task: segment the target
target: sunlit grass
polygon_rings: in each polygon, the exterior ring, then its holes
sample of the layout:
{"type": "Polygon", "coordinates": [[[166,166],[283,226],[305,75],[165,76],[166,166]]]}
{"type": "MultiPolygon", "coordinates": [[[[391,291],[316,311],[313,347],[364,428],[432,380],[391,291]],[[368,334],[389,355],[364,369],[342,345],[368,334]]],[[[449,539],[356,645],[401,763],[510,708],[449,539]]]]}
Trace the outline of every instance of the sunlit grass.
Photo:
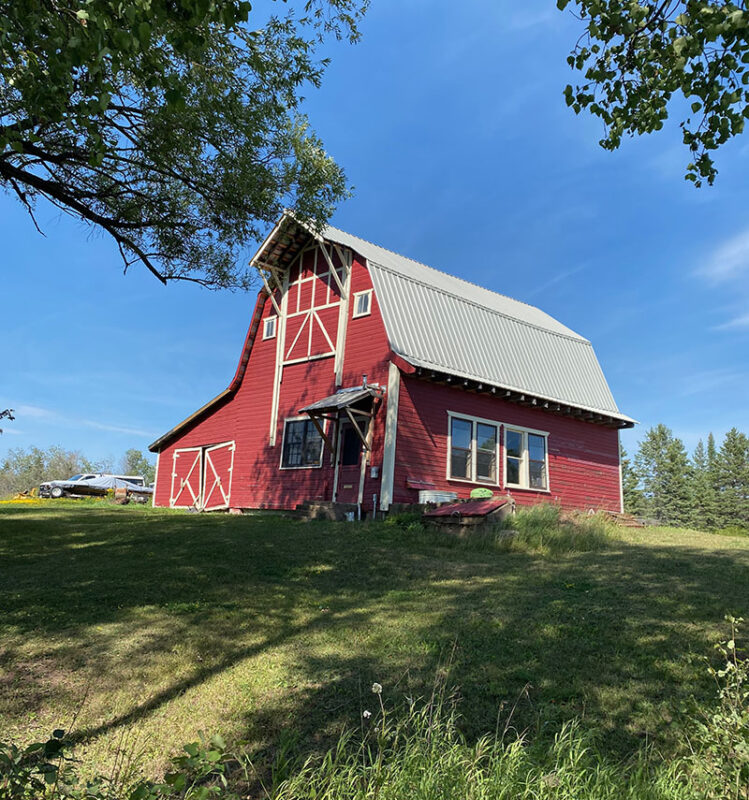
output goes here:
{"type": "Polygon", "coordinates": [[[679,705],[690,695],[707,698],[712,693],[701,664],[689,655],[706,653],[719,636],[724,613],[749,614],[749,539],[664,529],[593,532],[590,546],[570,543],[571,528],[557,536],[536,522],[507,550],[456,544],[455,537],[381,524],[302,523],[276,517],[236,517],[59,502],[54,506],[0,508],[0,726],[6,737],[28,741],[70,724],[74,714],[85,763],[105,764],[123,735],[147,771],[158,770],[172,753],[203,730],[272,754],[283,730],[295,730],[303,753],[322,749],[345,727],[357,725],[372,681],[382,682],[393,701],[427,692],[438,666],[452,653],[450,678],[461,694],[462,730],[469,742],[495,727],[498,712],[520,697],[514,723],[540,741],[551,740],[564,722],[576,717],[597,734],[597,747],[614,758],[631,753],[645,740],[668,753],[680,729],[679,705]]]}

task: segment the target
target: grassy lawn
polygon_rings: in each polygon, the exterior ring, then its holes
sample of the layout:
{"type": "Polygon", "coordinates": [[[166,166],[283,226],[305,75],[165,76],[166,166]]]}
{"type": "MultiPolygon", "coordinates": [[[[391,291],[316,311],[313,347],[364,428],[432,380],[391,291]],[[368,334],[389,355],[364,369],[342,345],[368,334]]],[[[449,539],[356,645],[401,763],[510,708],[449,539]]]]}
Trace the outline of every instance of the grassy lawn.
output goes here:
{"type": "Polygon", "coordinates": [[[288,730],[299,735],[299,749],[320,747],[345,726],[357,726],[363,709],[372,707],[371,682],[382,683],[387,703],[428,692],[439,669],[449,669],[448,684],[459,688],[464,728],[470,736],[493,730],[528,684],[513,721],[548,736],[567,718],[582,717],[584,726],[598,731],[601,750],[613,756],[627,755],[647,737],[667,754],[678,734],[680,703],[691,695],[708,700],[714,693],[699,660],[725,632],[724,613],[749,616],[749,539],[654,528],[619,532],[613,546],[602,551],[552,556],[467,547],[444,534],[411,533],[385,524],[301,523],[280,518],[193,514],[127,507],[61,504],[0,507],[0,727],[2,738],[28,741],[69,726],[73,715],[85,760],[106,763],[117,746],[136,752],[147,772],[158,771],[170,755],[202,730],[254,748],[273,748],[288,730]]]}

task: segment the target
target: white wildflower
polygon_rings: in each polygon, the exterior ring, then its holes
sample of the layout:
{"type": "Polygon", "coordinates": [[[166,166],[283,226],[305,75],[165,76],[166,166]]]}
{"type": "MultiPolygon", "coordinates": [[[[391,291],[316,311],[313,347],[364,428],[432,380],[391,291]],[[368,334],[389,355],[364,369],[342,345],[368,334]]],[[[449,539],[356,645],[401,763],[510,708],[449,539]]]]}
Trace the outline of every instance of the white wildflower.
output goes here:
{"type": "Polygon", "coordinates": [[[379,695],[382,693],[382,685],[376,682],[372,685],[371,689],[372,693],[379,695]]]}
{"type": "Polygon", "coordinates": [[[370,718],[371,717],[371,713],[369,710],[365,710],[362,715],[365,720],[370,718]]]}

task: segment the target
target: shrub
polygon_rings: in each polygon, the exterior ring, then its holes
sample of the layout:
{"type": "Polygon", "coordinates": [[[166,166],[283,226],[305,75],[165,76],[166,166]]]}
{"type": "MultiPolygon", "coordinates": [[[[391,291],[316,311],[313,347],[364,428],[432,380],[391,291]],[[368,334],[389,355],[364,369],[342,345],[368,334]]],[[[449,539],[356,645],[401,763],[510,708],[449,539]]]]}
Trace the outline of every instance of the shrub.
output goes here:
{"type": "Polygon", "coordinates": [[[696,774],[702,777],[707,797],[731,799],[749,798],[749,666],[746,658],[739,655],[736,642],[743,618],[726,617],[731,627],[731,638],[715,645],[723,664],[719,667],[708,666],[708,671],[716,684],[718,695],[718,706],[711,710],[698,709],[696,715],[696,748],[693,759],[696,774]]]}
{"type": "Polygon", "coordinates": [[[394,513],[388,515],[385,520],[385,525],[400,529],[410,534],[421,534],[424,530],[424,525],[422,521],[422,511],[402,511],[394,513]]]}
{"type": "Polygon", "coordinates": [[[32,744],[23,749],[11,744],[0,743],[0,800],[211,800],[238,800],[239,796],[229,789],[226,775],[229,759],[225,752],[225,743],[218,737],[185,745],[182,754],[172,759],[173,771],[167,773],[161,782],[143,781],[131,782],[118,776],[108,777],[99,776],[85,782],[80,778],[76,769],[77,762],[70,755],[70,742],[66,740],[64,730],[56,730],[47,742],[32,744]]]}

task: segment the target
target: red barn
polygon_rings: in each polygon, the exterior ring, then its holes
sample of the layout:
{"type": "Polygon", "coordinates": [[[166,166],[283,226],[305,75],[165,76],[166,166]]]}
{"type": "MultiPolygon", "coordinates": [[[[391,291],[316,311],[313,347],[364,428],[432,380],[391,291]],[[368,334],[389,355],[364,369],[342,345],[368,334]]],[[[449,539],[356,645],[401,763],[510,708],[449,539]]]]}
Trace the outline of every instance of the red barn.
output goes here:
{"type": "Polygon", "coordinates": [[[477,486],[512,495],[520,505],[552,500],[566,508],[622,510],[618,431],[634,423],[617,409],[590,342],[538,309],[456,278],[331,227],[319,236],[289,216],[283,216],[252,260],[264,276],[235,376],[228,388],[149,447],[158,454],[155,505],[209,510],[232,508],[293,508],[306,500],[358,504],[362,511],[419,501],[421,491],[453,492],[463,499],[477,486]]]}

